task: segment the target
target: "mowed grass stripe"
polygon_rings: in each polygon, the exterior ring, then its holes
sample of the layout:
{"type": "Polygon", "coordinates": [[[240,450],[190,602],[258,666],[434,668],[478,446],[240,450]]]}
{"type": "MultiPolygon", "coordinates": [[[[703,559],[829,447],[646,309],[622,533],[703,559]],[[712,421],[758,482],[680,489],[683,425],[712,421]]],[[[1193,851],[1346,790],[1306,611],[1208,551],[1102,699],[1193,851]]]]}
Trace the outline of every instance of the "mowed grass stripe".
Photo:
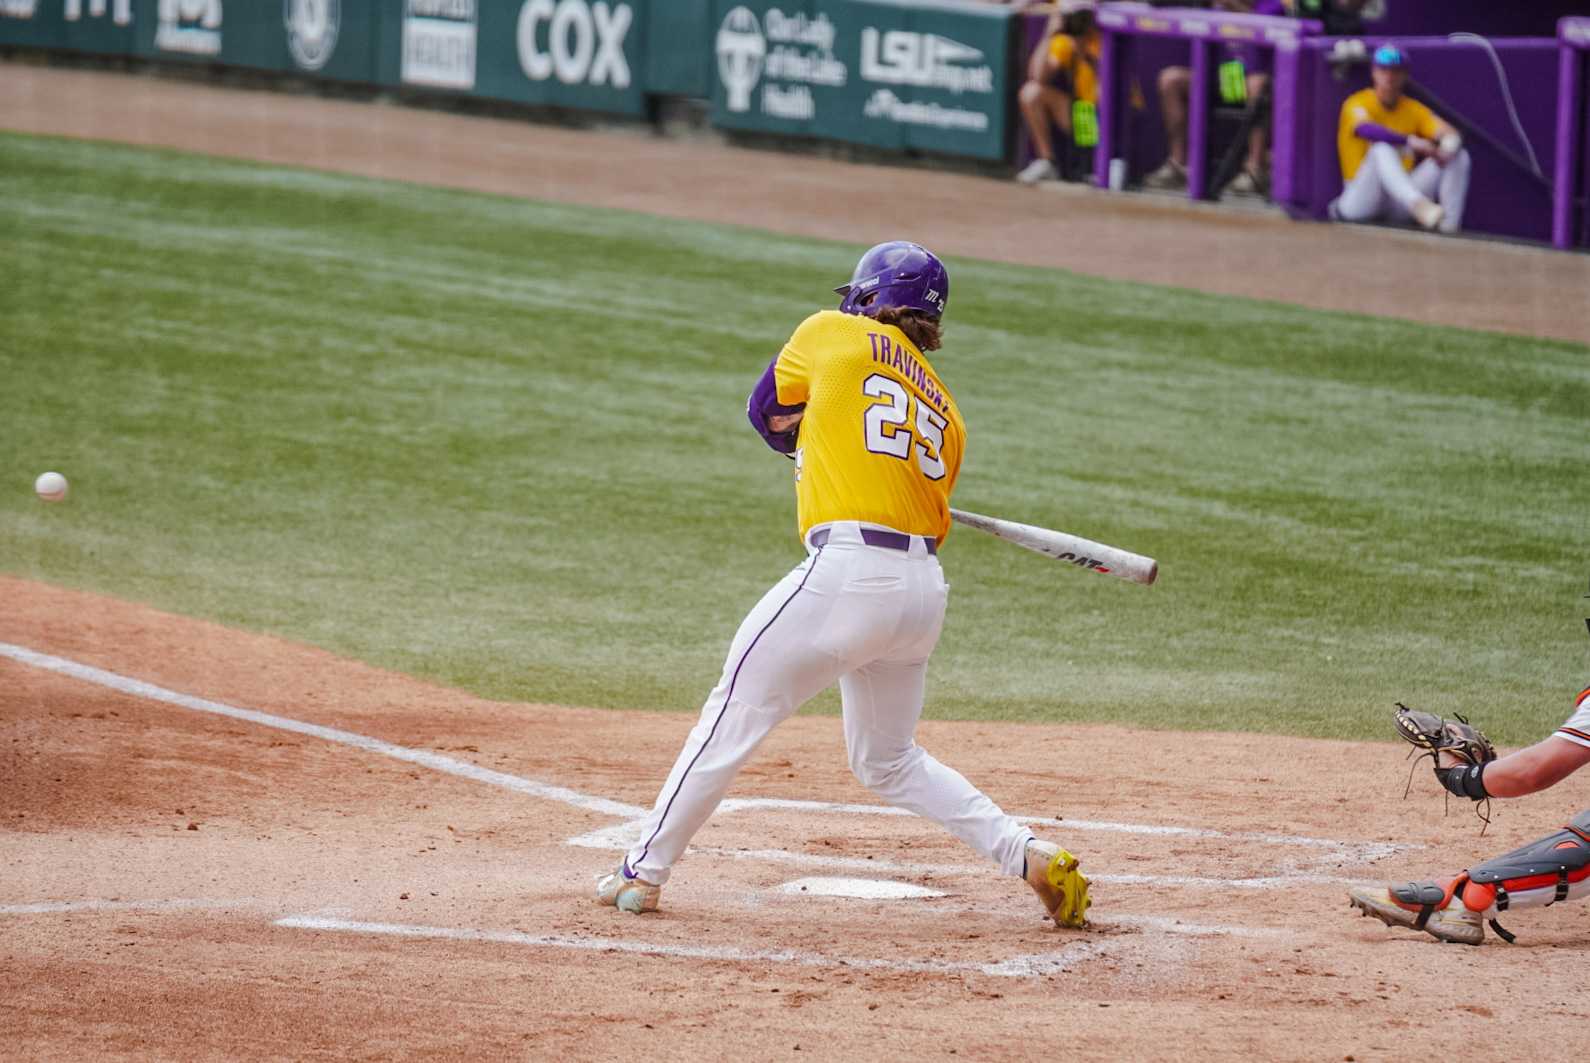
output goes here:
{"type": "MultiPolygon", "coordinates": [[[[694,710],[715,679],[730,634],[751,603],[799,557],[788,467],[743,424],[744,396],[770,355],[848,270],[860,248],[738,229],[81,142],[0,136],[0,253],[11,267],[0,303],[0,445],[13,489],[0,493],[0,569],[310,642],[374,663],[506,699],[694,710]],[[44,467],[66,471],[75,489],[66,506],[43,507],[26,488],[44,467]]],[[[934,358],[965,410],[972,437],[957,504],[1107,540],[1161,559],[1162,582],[1146,589],[1079,574],[962,529],[943,555],[955,591],[930,683],[929,715],[1383,737],[1385,710],[1397,699],[1479,715],[1503,741],[1528,741],[1559,720],[1584,679],[1590,350],[1570,344],[1441,329],[970,260],[955,260],[947,349],[934,358]]]]}

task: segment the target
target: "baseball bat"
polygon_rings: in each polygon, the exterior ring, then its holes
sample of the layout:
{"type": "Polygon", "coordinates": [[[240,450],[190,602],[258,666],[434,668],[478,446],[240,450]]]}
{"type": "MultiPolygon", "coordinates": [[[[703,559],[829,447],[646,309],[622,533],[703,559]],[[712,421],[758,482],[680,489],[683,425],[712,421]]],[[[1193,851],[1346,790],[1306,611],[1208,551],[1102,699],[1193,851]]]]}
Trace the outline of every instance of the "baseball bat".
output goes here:
{"type": "Polygon", "coordinates": [[[1157,561],[1151,558],[1066,533],[951,508],[950,513],[956,522],[982,531],[1051,558],[1070,563],[1082,569],[1147,585],[1155,583],[1158,571],[1157,561]]]}

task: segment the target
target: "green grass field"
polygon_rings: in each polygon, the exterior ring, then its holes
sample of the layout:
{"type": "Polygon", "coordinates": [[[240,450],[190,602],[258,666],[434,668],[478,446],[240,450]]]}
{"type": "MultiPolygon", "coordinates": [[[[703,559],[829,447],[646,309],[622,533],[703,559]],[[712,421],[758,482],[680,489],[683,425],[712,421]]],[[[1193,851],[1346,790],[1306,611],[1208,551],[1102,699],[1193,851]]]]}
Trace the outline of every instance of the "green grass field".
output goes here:
{"type": "MultiPolygon", "coordinates": [[[[694,711],[715,679],[728,638],[751,603],[798,559],[789,463],[767,451],[743,421],[744,396],[779,343],[848,273],[860,248],[751,231],[84,143],[3,135],[0,139],[0,369],[0,570],[281,635],[497,698],[694,711]],[[47,507],[31,495],[32,476],[49,467],[72,478],[71,500],[47,507]]],[[[1590,351],[1572,344],[1445,330],[969,260],[950,260],[954,284],[946,346],[934,359],[965,411],[972,441],[956,498],[960,506],[1074,531],[1160,558],[1161,583],[1149,589],[1080,573],[963,529],[942,555],[954,590],[945,634],[931,671],[929,715],[1386,738],[1393,700],[1474,714],[1504,743],[1529,742],[1561,719],[1589,673],[1583,597],[1590,574],[1590,351]]]]}

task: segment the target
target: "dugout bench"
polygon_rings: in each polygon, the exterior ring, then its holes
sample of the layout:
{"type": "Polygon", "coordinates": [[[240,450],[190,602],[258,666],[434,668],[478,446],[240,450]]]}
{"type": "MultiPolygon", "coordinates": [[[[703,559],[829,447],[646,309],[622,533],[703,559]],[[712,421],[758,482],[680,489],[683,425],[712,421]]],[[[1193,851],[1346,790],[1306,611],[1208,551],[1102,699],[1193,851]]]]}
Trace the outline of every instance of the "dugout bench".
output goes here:
{"type": "MultiPolygon", "coordinates": [[[[1211,88],[1215,47],[1220,44],[1236,44],[1272,50],[1276,53],[1270,96],[1277,101],[1287,100],[1296,74],[1296,53],[1300,40],[1323,29],[1319,21],[1193,9],[1163,8],[1130,2],[1101,5],[1096,16],[1101,35],[1099,67],[1098,145],[1095,154],[1095,181],[1100,188],[1124,188],[1125,174],[1111,181],[1111,164],[1126,167],[1127,114],[1125,70],[1129,67],[1134,47],[1141,38],[1163,38],[1186,42],[1191,73],[1188,106],[1187,198],[1200,201],[1223,182],[1211,182],[1211,176],[1232,177],[1241,154],[1230,155],[1214,176],[1210,172],[1209,151],[1212,110],[1211,88]]],[[[1280,141],[1297,136],[1290,111],[1282,105],[1274,108],[1273,141],[1276,171],[1291,153],[1280,151],[1280,141]]],[[[1261,117],[1263,101],[1249,101],[1239,142],[1261,117]]]]}

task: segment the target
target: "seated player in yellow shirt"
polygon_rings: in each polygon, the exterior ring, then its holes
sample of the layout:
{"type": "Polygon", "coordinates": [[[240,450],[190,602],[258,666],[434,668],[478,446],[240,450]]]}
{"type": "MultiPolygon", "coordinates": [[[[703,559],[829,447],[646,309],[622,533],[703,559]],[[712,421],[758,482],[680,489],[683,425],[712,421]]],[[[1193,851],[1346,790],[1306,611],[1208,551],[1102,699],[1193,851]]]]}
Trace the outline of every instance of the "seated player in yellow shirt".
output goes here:
{"type": "Polygon", "coordinates": [[[1073,135],[1073,106],[1078,100],[1096,106],[1098,97],[1097,67],[1100,43],[1091,2],[1070,0],[1052,15],[1043,40],[1034,51],[1028,63],[1028,79],[1018,92],[1018,102],[1037,157],[1017,174],[1017,180],[1027,185],[1058,178],[1063,174],[1052,130],[1057,126],[1069,141],[1073,135]]]}
{"type": "Polygon", "coordinates": [[[1414,221],[1423,227],[1453,234],[1460,229],[1469,186],[1471,162],[1458,133],[1421,103],[1404,95],[1408,75],[1406,54],[1397,45],[1385,44],[1375,50],[1372,63],[1372,87],[1350,95],[1341,108],[1338,132],[1338,150],[1344,184],[1343,193],[1328,206],[1329,216],[1335,221],[1360,222],[1377,220],[1414,221]]]}
{"type": "Polygon", "coordinates": [[[597,902],[635,913],[654,910],[672,867],[718,805],[737,773],[769,731],[812,697],[838,682],[850,766],[859,781],[888,803],[934,820],[1008,874],[1025,878],[1057,924],[1081,927],[1089,904],[1088,885],[1073,856],[1053,843],[1041,841],[974,786],[917,745],[913,735],[922,711],[927,663],[938,641],[949,591],[936,555],[950,528],[949,502],[964,452],[966,429],[955,400],[925,356],[938,346],[949,287],[943,263],[917,243],[891,242],[869,249],[857,266],[840,307],[807,317],[765,372],[747,404],[747,417],[772,448],[794,457],[798,523],[807,556],[750,611],[733,639],[724,669],[621,867],[597,882],[597,902]]]}

